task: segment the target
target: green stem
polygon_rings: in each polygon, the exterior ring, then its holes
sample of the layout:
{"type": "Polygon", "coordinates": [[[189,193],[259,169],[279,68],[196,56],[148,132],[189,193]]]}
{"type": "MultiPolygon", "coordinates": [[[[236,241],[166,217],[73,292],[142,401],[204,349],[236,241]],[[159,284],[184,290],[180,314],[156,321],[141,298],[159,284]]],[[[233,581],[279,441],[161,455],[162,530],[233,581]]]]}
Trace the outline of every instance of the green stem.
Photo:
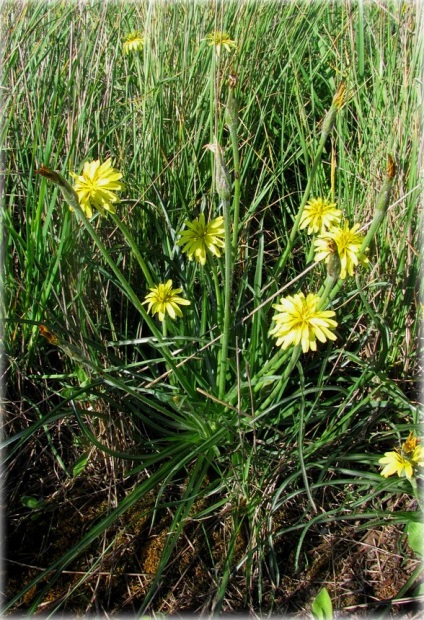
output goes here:
{"type": "Polygon", "coordinates": [[[208,293],[207,289],[204,275],[204,271],[202,269],[202,297],[201,314],[200,331],[199,335],[201,339],[206,333],[208,313],[209,309],[208,297],[208,293]]]}
{"type": "Polygon", "coordinates": [[[210,143],[213,143],[214,137],[216,133],[215,106],[216,95],[215,94],[216,88],[215,79],[216,61],[215,56],[215,52],[213,49],[212,56],[211,68],[210,85],[210,143]]]}
{"type": "Polygon", "coordinates": [[[233,202],[233,225],[232,248],[233,260],[235,260],[237,253],[239,218],[241,189],[240,178],[240,160],[238,144],[238,116],[237,103],[234,94],[234,78],[230,77],[227,105],[225,113],[226,120],[229,130],[232,148],[234,175],[233,202]]]}
{"type": "Polygon", "coordinates": [[[220,193],[222,199],[223,207],[225,238],[225,265],[224,288],[224,310],[223,331],[219,363],[218,388],[219,398],[223,398],[225,393],[230,329],[231,310],[230,306],[234,264],[237,252],[240,200],[241,189],[240,184],[240,161],[238,147],[238,138],[237,127],[238,123],[237,106],[232,86],[230,82],[226,114],[226,119],[229,129],[232,147],[234,172],[233,207],[233,232],[231,241],[230,201],[227,193],[230,187],[225,188],[228,177],[223,170],[225,165],[219,152],[215,163],[221,167],[220,175],[223,187],[220,193]]]}
{"type": "Polygon", "coordinates": [[[220,327],[222,323],[223,311],[221,289],[216,266],[215,261],[211,261],[211,271],[215,289],[215,295],[217,307],[217,322],[220,327]]]}
{"type": "Polygon", "coordinates": [[[316,238],[316,234],[311,237],[311,244],[308,253],[306,261],[307,266],[308,264],[312,262],[314,255],[315,250],[314,247],[314,242],[316,238]]]}
{"type": "Polygon", "coordinates": [[[321,300],[318,309],[321,310],[327,306],[327,300],[330,296],[330,294],[339,280],[339,279],[329,275],[328,274],[326,279],[318,294],[321,300]]]}
{"type": "Polygon", "coordinates": [[[223,200],[223,210],[225,237],[225,250],[224,295],[224,316],[222,330],[221,349],[219,363],[218,386],[218,394],[220,399],[224,398],[226,383],[226,374],[228,362],[228,355],[231,311],[230,307],[233,269],[231,237],[230,206],[229,200],[223,200]]]}
{"type": "Polygon", "coordinates": [[[251,382],[253,386],[253,392],[255,393],[259,391],[264,385],[268,381],[267,376],[275,374],[282,365],[286,362],[290,355],[290,351],[284,350],[280,348],[276,354],[268,361],[258,373],[251,378],[251,382]],[[264,378],[262,382],[259,381],[263,376],[264,378]]]}
{"type": "Polygon", "coordinates": [[[276,396],[278,392],[280,399],[286,386],[288,379],[300,356],[301,352],[301,345],[295,345],[292,351],[291,358],[281,378],[266,400],[263,402],[258,410],[258,414],[259,413],[266,410],[268,406],[276,402],[276,396]]]}
{"type": "Polygon", "coordinates": [[[140,266],[146,279],[147,283],[150,288],[154,286],[154,282],[151,276],[149,269],[142,256],[132,236],[130,231],[124,222],[115,214],[110,213],[111,216],[115,224],[121,231],[126,241],[130,247],[140,266]]]}

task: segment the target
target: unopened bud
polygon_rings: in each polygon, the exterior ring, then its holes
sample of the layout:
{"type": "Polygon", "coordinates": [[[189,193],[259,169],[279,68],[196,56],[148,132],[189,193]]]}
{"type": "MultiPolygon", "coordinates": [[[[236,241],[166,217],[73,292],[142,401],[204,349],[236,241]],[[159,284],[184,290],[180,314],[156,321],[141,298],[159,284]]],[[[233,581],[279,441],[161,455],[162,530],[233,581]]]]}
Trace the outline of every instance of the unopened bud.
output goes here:
{"type": "Polygon", "coordinates": [[[40,335],[47,339],[50,344],[57,345],[59,344],[59,338],[54,334],[45,326],[40,324],[38,327],[40,335]]]}
{"type": "Polygon", "coordinates": [[[218,142],[205,146],[215,154],[215,176],[216,190],[221,200],[228,202],[231,198],[231,181],[230,176],[222,155],[222,150],[218,142]]]}
{"type": "Polygon", "coordinates": [[[341,83],[333,99],[333,105],[337,107],[339,109],[341,108],[345,101],[345,93],[346,91],[344,83],[341,83]]]}
{"type": "Polygon", "coordinates": [[[66,201],[71,208],[80,208],[78,196],[73,188],[65,178],[58,171],[54,171],[50,169],[43,165],[41,165],[40,169],[36,170],[36,173],[46,178],[59,187],[66,201]]]}
{"type": "Polygon", "coordinates": [[[331,106],[324,119],[322,129],[321,139],[325,141],[333,129],[337,113],[340,109],[344,103],[345,99],[345,87],[343,83],[341,83],[335,95],[331,106]]]}
{"type": "Polygon", "coordinates": [[[396,173],[396,166],[394,161],[391,155],[389,153],[388,157],[387,174],[387,176],[389,180],[393,179],[396,173]]]}
{"type": "Polygon", "coordinates": [[[337,248],[336,242],[333,240],[329,244],[330,248],[330,252],[329,257],[327,263],[327,275],[335,279],[338,279],[340,275],[341,271],[341,263],[337,248]]]}
{"type": "Polygon", "coordinates": [[[238,81],[238,78],[236,74],[232,73],[229,74],[228,84],[230,89],[234,89],[237,85],[238,81]]]}
{"type": "Polygon", "coordinates": [[[388,156],[387,175],[382,187],[379,195],[376,202],[376,211],[381,212],[386,212],[390,202],[390,197],[396,173],[396,168],[394,160],[390,154],[388,156]]]}
{"type": "Polygon", "coordinates": [[[230,89],[228,94],[227,105],[225,109],[224,117],[226,123],[230,129],[236,131],[238,123],[238,109],[237,102],[232,90],[230,89]]]}
{"type": "Polygon", "coordinates": [[[385,217],[390,203],[390,198],[396,174],[396,166],[393,158],[389,153],[388,157],[387,174],[379,194],[376,200],[374,215],[369,229],[360,249],[359,256],[363,255],[373,239],[381,223],[385,217]]]}

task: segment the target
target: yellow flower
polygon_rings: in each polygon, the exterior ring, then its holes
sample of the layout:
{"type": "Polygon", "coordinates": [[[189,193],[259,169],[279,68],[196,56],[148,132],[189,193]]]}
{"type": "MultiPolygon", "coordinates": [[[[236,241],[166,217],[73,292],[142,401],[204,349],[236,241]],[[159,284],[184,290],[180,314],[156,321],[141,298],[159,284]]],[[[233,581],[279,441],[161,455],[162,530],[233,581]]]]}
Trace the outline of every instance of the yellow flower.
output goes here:
{"type": "Polygon", "coordinates": [[[144,45],[144,39],[140,31],[133,31],[126,35],[125,40],[123,46],[123,50],[125,54],[129,54],[130,52],[141,51],[144,45]]]}
{"type": "Polygon", "coordinates": [[[219,248],[223,248],[225,244],[223,240],[224,234],[223,217],[220,216],[206,224],[205,220],[205,216],[202,212],[198,219],[189,222],[185,222],[187,229],[179,233],[181,238],[176,244],[185,246],[182,251],[187,253],[189,260],[196,259],[203,266],[206,262],[207,250],[219,258],[220,254],[219,248]]]}
{"type": "Polygon", "coordinates": [[[403,443],[401,451],[394,451],[386,452],[383,457],[379,459],[379,464],[384,466],[380,474],[386,478],[396,473],[400,477],[405,477],[411,481],[417,467],[424,467],[424,449],[418,445],[418,439],[412,431],[407,440],[403,443]]]}
{"type": "Polygon", "coordinates": [[[172,319],[183,316],[179,305],[190,305],[191,302],[177,295],[182,292],[182,288],[172,289],[172,280],[168,280],[165,284],[160,283],[156,286],[149,289],[151,292],[146,295],[145,300],[141,303],[148,304],[147,312],[151,311],[153,315],[158,313],[160,321],[164,321],[167,312],[172,319]]]}
{"type": "Polygon", "coordinates": [[[82,209],[88,218],[92,218],[92,208],[95,207],[103,216],[106,210],[115,214],[115,208],[113,203],[119,202],[119,198],[115,195],[115,191],[124,189],[124,185],[118,181],[122,178],[122,174],[116,169],[112,167],[111,159],[109,158],[101,165],[99,160],[85,163],[81,176],[71,172],[72,177],[76,179],[73,188],[77,195],[82,209]]]}
{"type": "Polygon", "coordinates": [[[336,340],[336,335],[329,330],[336,328],[338,323],[329,317],[335,316],[335,311],[327,310],[318,310],[321,299],[318,295],[311,293],[305,298],[303,292],[281,299],[281,304],[273,304],[273,308],[280,312],[272,317],[276,324],[269,333],[277,338],[277,345],[285,349],[292,345],[301,344],[303,352],[310,350],[316,351],[317,347],[316,340],[324,343],[327,339],[336,340]]]}
{"type": "Polygon", "coordinates": [[[214,45],[216,48],[216,52],[219,57],[221,50],[222,46],[227,52],[231,52],[231,48],[237,48],[236,41],[230,39],[229,33],[218,31],[212,31],[204,40],[208,40],[210,46],[214,45]]]}
{"type": "Polygon", "coordinates": [[[300,229],[308,227],[307,234],[318,233],[324,233],[325,229],[328,229],[335,225],[339,224],[342,214],[340,210],[336,208],[336,203],[330,203],[328,200],[320,198],[315,198],[308,201],[305,206],[300,222],[300,229]]]}
{"type": "Polygon", "coordinates": [[[338,254],[340,259],[341,267],[340,279],[345,279],[347,275],[353,276],[354,272],[354,267],[360,262],[365,265],[369,262],[367,256],[361,256],[360,260],[358,257],[363,240],[363,235],[357,232],[359,228],[359,224],[355,224],[350,230],[349,225],[346,221],[344,228],[340,227],[334,227],[316,239],[314,243],[315,247],[315,263],[324,259],[327,264],[330,256],[334,251],[334,242],[336,245],[338,254]]]}
{"type": "Polygon", "coordinates": [[[414,431],[411,431],[409,435],[407,440],[403,443],[402,449],[405,454],[408,454],[412,452],[416,449],[418,442],[418,438],[415,436],[414,431]]]}
{"type": "Polygon", "coordinates": [[[415,464],[420,467],[424,467],[424,450],[422,446],[416,446],[412,452],[411,461],[415,464]]]}
{"type": "Polygon", "coordinates": [[[411,480],[414,472],[413,467],[409,460],[401,455],[400,453],[395,451],[391,452],[386,452],[384,456],[378,460],[380,465],[385,465],[380,474],[384,477],[388,477],[396,473],[397,473],[399,477],[405,477],[411,480]]]}

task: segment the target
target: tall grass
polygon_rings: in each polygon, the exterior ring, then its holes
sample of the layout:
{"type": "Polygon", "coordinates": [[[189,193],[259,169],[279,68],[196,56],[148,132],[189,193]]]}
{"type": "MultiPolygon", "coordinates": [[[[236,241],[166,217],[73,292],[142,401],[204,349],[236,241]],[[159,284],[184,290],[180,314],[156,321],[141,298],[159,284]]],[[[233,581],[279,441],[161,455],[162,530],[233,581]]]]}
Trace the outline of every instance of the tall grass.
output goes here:
{"type": "MultiPolygon", "coordinates": [[[[23,580],[15,577],[5,609],[93,611],[101,592],[97,571],[137,573],[144,585],[129,598],[138,613],[158,611],[169,587],[177,598],[173,610],[186,610],[184,595],[176,596],[189,568],[184,562],[184,544],[202,550],[204,591],[190,598],[193,610],[217,613],[235,608],[284,613],[290,606],[279,592],[287,547],[292,571],[305,569],[305,550],[320,544],[319,524],[356,521],[364,528],[417,517],[417,508],[394,517],[385,506],[392,496],[409,494],[412,486],[403,478],[384,480],[379,474],[378,457],[397,446],[418,424],[418,396],[414,381],[420,308],[418,291],[419,105],[418,77],[423,49],[415,9],[411,4],[217,2],[51,4],[14,2],[3,11],[4,75],[2,140],[5,167],[3,300],[6,439],[13,531],[20,532],[20,521],[41,515],[40,528],[52,510],[55,525],[63,519],[67,488],[76,489],[77,505],[88,489],[100,487],[102,501],[85,506],[84,530],[42,561],[45,569],[23,580]],[[338,316],[337,340],[301,357],[279,350],[270,334],[274,302],[300,290],[317,292],[326,280],[325,267],[311,264],[311,239],[304,230],[291,234],[305,192],[337,201],[347,220],[369,230],[391,153],[397,169],[386,216],[372,241],[369,268],[360,267],[333,291],[332,307],[338,316]],[[115,217],[85,219],[80,212],[70,212],[59,189],[34,173],[43,164],[71,180],[70,171],[80,172],[84,162],[111,156],[126,185],[115,217]],[[240,186],[240,211],[223,256],[202,267],[187,260],[176,242],[186,220],[222,214],[222,199],[216,192],[216,156],[204,147],[218,138],[233,184],[228,210],[232,218],[240,186]],[[192,304],[181,319],[161,325],[141,305],[149,287],[146,271],[156,283],[172,279],[192,304]],[[320,154],[323,122],[340,82],[346,85],[347,99],[320,154]],[[238,124],[235,145],[225,120],[229,73],[237,75],[238,124]],[[237,43],[237,51],[217,56],[204,38],[213,30],[226,31],[237,43]],[[122,51],[123,36],[137,28],[144,33],[144,50],[125,56],[122,51]],[[160,532],[156,556],[148,542],[138,551],[124,540],[123,530],[129,538],[160,532]],[[39,338],[39,323],[58,336],[59,348],[39,338]],[[77,582],[60,587],[67,568],[85,573],[77,582]],[[128,548],[126,570],[116,559],[128,548]]],[[[106,613],[115,607],[106,596],[118,597],[111,581],[101,603],[106,613]]],[[[339,607],[344,603],[337,589],[333,594],[339,607]]]]}

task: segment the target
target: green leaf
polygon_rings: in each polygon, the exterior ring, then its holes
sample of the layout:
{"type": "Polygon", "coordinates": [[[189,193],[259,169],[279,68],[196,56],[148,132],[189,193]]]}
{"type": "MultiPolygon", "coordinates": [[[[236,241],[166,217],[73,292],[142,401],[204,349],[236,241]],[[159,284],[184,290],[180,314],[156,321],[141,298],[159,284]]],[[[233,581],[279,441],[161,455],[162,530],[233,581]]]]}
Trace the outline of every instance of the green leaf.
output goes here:
{"type": "Polygon", "coordinates": [[[21,497],[21,503],[26,507],[32,510],[34,510],[42,508],[45,504],[45,500],[43,499],[36,499],[36,498],[32,496],[27,496],[25,495],[21,497]]]}
{"type": "Polygon", "coordinates": [[[87,464],[89,456],[89,452],[84,452],[78,459],[74,465],[72,472],[73,476],[75,477],[81,474],[85,468],[87,464]]]}
{"type": "Polygon", "coordinates": [[[423,597],[424,595],[424,583],[421,584],[415,588],[412,594],[412,595],[414,598],[423,597]]]}
{"type": "Polygon", "coordinates": [[[318,594],[315,599],[312,605],[312,611],[313,617],[317,620],[332,620],[333,616],[331,599],[325,587],[318,594]]]}
{"type": "Polygon", "coordinates": [[[422,556],[422,542],[424,538],[424,523],[411,521],[406,525],[406,530],[408,537],[408,541],[409,545],[414,552],[418,555],[422,556]]]}

